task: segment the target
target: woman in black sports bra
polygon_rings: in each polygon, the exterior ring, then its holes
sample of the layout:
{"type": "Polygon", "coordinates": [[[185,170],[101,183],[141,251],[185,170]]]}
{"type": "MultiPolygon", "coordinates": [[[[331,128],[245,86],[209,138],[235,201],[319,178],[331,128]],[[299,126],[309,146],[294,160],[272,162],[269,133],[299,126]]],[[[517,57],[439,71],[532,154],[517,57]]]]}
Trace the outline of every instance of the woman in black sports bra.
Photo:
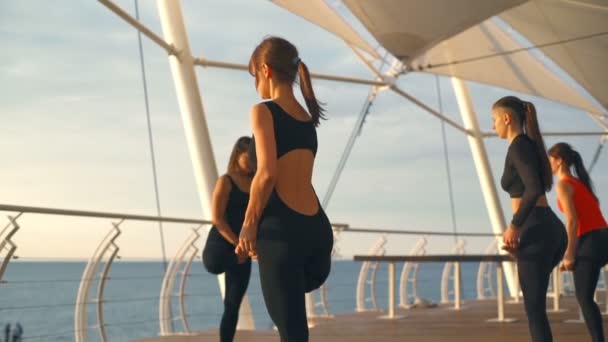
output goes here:
{"type": "Polygon", "coordinates": [[[251,120],[254,138],[250,148],[250,157],[256,170],[252,183],[250,199],[236,252],[246,252],[258,258],[263,296],[269,314],[278,329],[282,342],[308,342],[308,329],[305,305],[305,293],[318,288],[326,281],[330,271],[333,237],[331,225],[316,196],[311,180],[317,147],[316,127],[323,117],[323,110],[315,98],[307,66],[299,60],[297,48],[282,38],[270,37],[263,40],[254,50],[249,63],[249,71],[255,78],[256,89],[261,98],[269,101],[254,105],[251,111],[251,120]],[[308,112],[299,104],[293,93],[293,85],[297,74],[308,112]]]}
{"type": "Polygon", "coordinates": [[[509,226],[503,236],[504,248],[513,254],[517,259],[519,281],[522,289],[531,337],[534,342],[552,342],[552,335],[546,312],[546,296],[551,272],[561,260],[566,249],[567,237],[565,227],[548,205],[545,192],[550,190],[552,185],[552,173],[542,136],[540,132],[534,105],[513,96],[500,98],[493,106],[493,127],[498,136],[510,142],[501,181],[502,188],[510,194],[512,207],[514,214],[509,226]]]}
{"type": "Polygon", "coordinates": [[[250,137],[240,137],[235,144],[229,160],[227,173],[218,179],[214,192],[212,201],[213,219],[213,226],[208,235],[207,241],[203,251],[203,264],[209,272],[215,274],[225,273],[225,284],[224,311],[220,325],[220,342],[233,342],[238,320],[239,309],[249,283],[251,268],[251,261],[246,253],[235,254],[234,250],[237,244],[249,198],[249,189],[253,175],[248,156],[248,151],[251,141],[250,137]]]}

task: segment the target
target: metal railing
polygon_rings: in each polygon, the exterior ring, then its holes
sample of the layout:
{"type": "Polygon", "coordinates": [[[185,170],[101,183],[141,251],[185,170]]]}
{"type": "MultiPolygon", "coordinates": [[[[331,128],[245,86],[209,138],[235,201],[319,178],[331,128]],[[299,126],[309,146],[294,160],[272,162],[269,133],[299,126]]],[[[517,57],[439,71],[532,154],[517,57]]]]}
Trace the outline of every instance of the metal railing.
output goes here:
{"type": "Polygon", "coordinates": [[[412,263],[435,262],[450,262],[456,264],[454,282],[455,295],[454,305],[455,309],[460,309],[460,302],[462,297],[460,285],[461,281],[460,276],[460,263],[465,262],[496,262],[498,266],[498,271],[496,271],[498,292],[497,299],[497,305],[498,317],[489,321],[500,322],[511,322],[514,320],[504,317],[504,300],[502,262],[513,262],[514,260],[511,256],[505,255],[355,255],[354,261],[371,262],[387,262],[389,265],[389,291],[388,314],[381,318],[394,319],[398,319],[402,317],[395,314],[395,264],[398,262],[412,263]]]}
{"type": "MultiPolygon", "coordinates": [[[[168,331],[172,332],[173,321],[181,320],[184,332],[189,332],[189,325],[185,308],[187,295],[185,291],[186,280],[189,276],[190,265],[198,253],[198,249],[195,245],[200,237],[199,230],[202,226],[211,225],[211,221],[199,219],[155,216],[117,213],[21,206],[0,204],[0,211],[17,212],[16,216],[8,216],[9,223],[0,233],[0,281],[5,284],[10,283],[3,278],[9,263],[14,256],[18,246],[12,239],[20,228],[18,220],[26,215],[49,215],[108,219],[117,221],[111,223],[111,229],[104,237],[90,257],[79,281],[78,292],[74,303],[12,307],[0,308],[0,312],[5,311],[54,309],[64,306],[74,306],[74,328],[69,334],[74,334],[76,342],[86,342],[90,331],[94,329],[98,331],[101,341],[108,341],[106,327],[121,324],[136,324],[142,322],[123,322],[112,324],[106,323],[104,319],[104,304],[117,301],[109,301],[104,298],[105,286],[110,277],[111,268],[120,250],[118,239],[121,233],[120,226],[129,221],[143,221],[186,224],[193,224],[197,226],[184,244],[188,248],[182,248],[171,261],[170,267],[166,271],[162,279],[161,294],[157,297],[123,299],[119,302],[132,301],[159,301],[159,317],[161,328],[161,333],[168,331]],[[96,305],[95,313],[97,324],[92,326],[88,325],[87,314],[89,305],[96,305]],[[179,316],[175,319],[171,303],[174,296],[178,298],[179,316]],[[181,273],[181,280],[177,294],[173,294],[175,280],[181,273]],[[95,298],[91,299],[91,291],[95,282],[97,282],[97,292],[95,298]],[[179,272],[184,263],[183,271],[179,272]]],[[[45,339],[56,335],[62,337],[65,333],[50,334],[46,332],[31,336],[26,339],[45,339]]]]}
{"type": "MultiPolygon", "coordinates": [[[[199,253],[198,243],[201,236],[200,228],[212,225],[209,220],[191,218],[165,217],[124,213],[64,209],[40,207],[0,204],[0,212],[17,213],[8,217],[9,222],[0,232],[0,285],[14,284],[3,278],[11,260],[15,259],[18,246],[13,239],[21,227],[18,220],[29,215],[50,215],[54,216],[105,219],[111,220],[110,229],[99,243],[88,260],[80,279],[32,280],[20,283],[38,284],[64,282],[79,283],[75,303],[64,303],[8,306],[0,307],[0,316],[5,312],[40,310],[52,310],[68,306],[74,306],[74,329],[68,332],[64,331],[51,333],[47,332],[34,333],[25,339],[37,340],[74,334],[76,342],[86,342],[91,332],[96,329],[102,342],[108,340],[106,327],[133,324],[152,323],[152,320],[138,321],[125,321],[117,323],[106,323],[104,317],[104,304],[143,301],[159,301],[158,318],[159,330],[151,334],[191,333],[191,328],[187,317],[195,315],[205,315],[207,313],[187,314],[185,299],[190,296],[186,293],[186,283],[190,275],[190,266],[199,253]],[[160,279],[161,289],[158,297],[126,298],[119,301],[105,299],[104,295],[107,281],[117,277],[110,277],[111,269],[120,249],[118,240],[122,232],[121,226],[133,221],[156,222],[195,225],[192,232],[177,251],[160,279]],[[90,305],[95,305],[96,324],[89,325],[87,317],[90,305]],[[174,329],[175,321],[181,321],[181,329],[174,329]],[[96,284],[96,294],[91,293],[96,284]],[[174,310],[174,302],[178,308],[174,310]]],[[[338,223],[333,225],[335,230],[339,232],[348,229],[348,225],[338,223]]],[[[321,301],[321,311],[327,312],[326,301],[321,301]]],[[[135,279],[135,277],[126,277],[123,279],[135,279]]],[[[151,280],[160,277],[146,277],[151,280]]]]}
{"type": "MultiPolygon", "coordinates": [[[[199,253],[200,248],[201,228],[212,224],[208,220],[188,218],[164,217],[118,213],[47,208],[0,204],[0,211],[9,212],[8,223],[0,232],[0,293],[3,285],[47,285],[55,283],[72,283],[79,284],[74,302],[40,303],[0,307],[0,316],[7,317],[4,313],[27,312],[74,307],[74,328],[68,331],[65,326],[54,332],[29,330],[24,340],[43,340],[57,336],[74,335],[76,341],[83,342],[96,331],[102,341],[109,340],[106,328],[123,326],[157,324],[159,331],[151,331],[149,335],[193,332],[188,317],[216,317],[220,315],[207,312],[187,312],[186,307],[193,296],[218,297],[218,293],[210,294],[191,294],[186,291],[188,278],[198,275],[191,274],[191,265],[199,253]],[[31,215],[52,215],[64,217],[84,217],[110,220],[110,228],[90,257],[80,278],[47,280],[35,279],[11,281],[4,276],[11,260],[16,257],[17,244],[14,238],[22,230],[23,218],[31,215]],[[152,276],[111,276],[112,266],[118,257],[122,227],[132,221],[162,222],[182,224],[194,228],[174,254],[164,274],[152,276]],[[150,302],[159,302],[157,318],[130,320],[107,323],[104,318],[104,304],[150,302]],[[109,280],[122,281],[150,280],[159,282],[160,292],[158,296],[139,296],[105,299],[106,284],[109,280]],[[96,323],[91,325],[86,317],[91,313],[96,317],[96,323]]],[[[410,230],[359,228],[337,223],[332,225],[336,233],[369,234],[376,235],[380,238],[368,252],[372,255],[355,257],[356,261],[363,261],[358,280],[352,279],[339,284],[329,282],[331,290],[342,292],[356,288],[355,311],[380,310],[377,294],[377,274],[380,263],[389,262],[389,318],[395,318],[395,263],[404,262],[399,289],[401,295],[400,306],[407,309],[411,299],[417,299],[418,267],[429,261],[445,263],[441,277],[441,298],[444,303],[453,302],[455,309],[460,308],[462,295],[460,262],[480,262],[477,285],[478,299],[496,297],[499,302],[499,320],[504,322],[504,294],[502,288],[502,262],[510,260],[508,256],[498,255],[496,234],[458,232],[459,237],[490,238],[491,242],[487,252],[493,255],[464,255],[465,240],[458,240],[454,252],[462,255],[442,256],[425,255],[432,238],[452,238],[454,234],[446,232],[410,230]],[[417,237],[418,244],[413,246],[409,256],[385,256],[389,236],[408,235],[417,237]],[[495,283],[493,277],[499,278],[495,283]]],[[[326,314],[312,317],[328,317],[327,299],[321,302],[321,312],[326,314]]],[[[555,309],[559,309],[560,292],[554,292],[555,300],[555,309]]],[[[555,290],[560,291],[558,280],[555,290]]],[[[342,301],[352,303],[352,299],[342,301]]],[[[325,291],[324,295],[333,295],[325,291]]],[[[315,303],[315,310],[319,304],[315,303]]]]}

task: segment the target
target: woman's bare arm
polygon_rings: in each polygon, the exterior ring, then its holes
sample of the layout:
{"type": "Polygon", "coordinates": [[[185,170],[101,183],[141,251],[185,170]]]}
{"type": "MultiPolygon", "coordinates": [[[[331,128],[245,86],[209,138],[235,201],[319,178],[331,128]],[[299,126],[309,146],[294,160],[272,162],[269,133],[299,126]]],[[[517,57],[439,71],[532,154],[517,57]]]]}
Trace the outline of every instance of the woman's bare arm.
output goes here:
{"type": "Polygon", "coordinates": [[[251,121],[255,142],[257,161],[257,169],[251,184],[250,197],[236,252],[244,251],[255,254],[257,228],[261,216],[272,191],[275,185],[277,173],[276,145],[272,115],[268,108],[264,103],[254,105],[251,111],[251,121]]]}
{"type": "Polygon", "coordinates": [[[566,225],[568,237],[568,243],[566,252],[564,258],[574,261],[576,249],[578,226],[578,218],[573,199],[573,189],[568,183],[561,181],[556,185],[558,199],[561,203],[566,220],[566,225]]]}

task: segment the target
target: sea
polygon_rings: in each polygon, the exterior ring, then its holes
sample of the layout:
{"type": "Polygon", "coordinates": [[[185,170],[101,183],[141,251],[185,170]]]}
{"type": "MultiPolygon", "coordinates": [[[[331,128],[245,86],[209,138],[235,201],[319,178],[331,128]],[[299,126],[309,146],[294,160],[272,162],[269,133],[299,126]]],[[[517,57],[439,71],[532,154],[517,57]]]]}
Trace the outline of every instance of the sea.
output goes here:
{"type": "MultiPolygon", "coordinates": [[[[0,286],[0,342],[4,339],[5,329],[9,324],[14,328],[18,322],[23,328],[23,341],[74,341],[74,309],[80,281],[87,262],[25,261],[16,260],[10,263],[0,286]]],[[[160,330],[158,314],[160,289],[165,265],[161,262],[117,261],[113,263],[105,288],[103,311],[108,341],[130,341],[158,335],[160,330]]],[[[222,303],[217,277],[206,272],[200,260],[192,265],[185,289],[185,305],[190,328],[194,331],[217,329],[222,312],[222,303]]],[[[333,315],[355,312],[356,306],[356,289],[361,263],[350,260],[340,260],[334,262],[327,284],[329,313],[333,315]]],[[[441,279],[444,263],[424,263],[419,266],[417,281],[418,297],[437,303],[441,300],[441,279]]],[[[256,329],[273,329],[273,324],[267,314],[262,297],[257,264],[254,263],[247,294],[252,308],[256,329]]],[[[476,299],[476,281],[479,263],[465,263],[462,268],[463,299],[476,299]]],[[[97,287],[93,285],[87,308],[87,341],[100,341],[96,310],[97,287]]],[[[380,309],[386,309],[388,305],[388,271],[386,265],[380,265],[377,275],[377,302],[380,309]]],[[[183,331],[183,324],[179,317],[178,301],[176,297],[173,301],[173,312],[176,319],[173,323],[175,331],[183,331]]],[[[403,265],[397,267],[397,302],[400,275],[403,265]]],[[[174,293],[178,293],[179,282],[177,282],[174,293]]]]}

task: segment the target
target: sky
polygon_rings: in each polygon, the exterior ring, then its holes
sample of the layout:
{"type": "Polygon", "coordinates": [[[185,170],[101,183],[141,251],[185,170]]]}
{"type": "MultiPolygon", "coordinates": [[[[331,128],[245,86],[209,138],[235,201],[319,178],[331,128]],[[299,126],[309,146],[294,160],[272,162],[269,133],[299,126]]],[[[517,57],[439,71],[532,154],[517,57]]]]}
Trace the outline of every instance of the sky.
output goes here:
{"type": "MultiPolygon", "coordinates": [[[[1,161],[0,203],[4,204],[138,214],[157,215],[136,31],[96,1],[0,1],[0,149],[1,161]]],[[[440,121],[390,91],[382,91],[375,101],[326,212],[332,220],[359,227],[451,232],[452,225],[440,121]]],[[[246,63],[254,47],[268,34],[283,36],[298,46],[301,58],[312,71],[370,79],[374,77],[341,40],[267,1],[235,0],[211,1],[182,0],[182,7],[193,55],[236,63],[246,63]]],[[[162,216],[204,219],[166,53],[147,39],[143,41],[150,102],[150,110],[162,216]]],[[[232,145],[239,136],[249,135],[248,110],[258,100],[251,77],[246,72],[197,68],[197,76],[219,174],[224,172],[232,145]]],[[[12,239],[18,246],[17,255],[22,258],[88,258],[111,227],[109,220],[25,214],[19,219],[20,229],[12,239]]],[[[319,146],[313,182],[318,194],[323,197],[370,87],[317,80],[313,82],[318,98],[326,104],[328,119],[319,127],[319,146]]],[[[451,127],[446,127],[458,231],[492,232],[466,136],[451,127]]],[[[157,224],[127,221],[121,225],[122,234],[117,241],[122,258],[160,258],[162,252],[157,224]]],[[[537,105],[542,128],[548,131],[565,130],[597,131],[599,127],[580,110],[524,95],[537,105]]],[[[468,82],[469,88],[483,131],[491,131],[490,106],[496,99],[514,92],[468,82]]],[[[439,105],[434,75],[413,73],[399,80],[398,85],[435,109],[439,105]]],[[[342,256],[365,253],[380,235],[344,233],[337,242],[342,256]]],[[[191,232],[193,225],[164,224],[168,256],[172,257],[191,232]]],[[[508,143],[489,137],[486,144],[494,178],[498,185],[508,143]]],[[[440,94],[445,115],[462,124],[450,79],[440,77],[440,94]]],[[[589,162],[598,144],[599,137],[547,138],[548,147],[561,139],[572,143],[589,162]]],[[[608,191],[608,158],[605,151],[591,175],[601,200],[608,191]]],[[[163,35],[154,1],[140,1],[141,21],[158,34],[163,35]]],[[[402,255],[412,248],[420,236],[390,236],[387,252],[402,255]]],[[[453,238],[427,237],[429,253],[452,249],[453,238]]],[[[467,252],[482,252],[489,242],[489,238],[468,238],[467,252]]],[[[499,189],[499,197],[507,221],[511,217],[508,196],[499,189]]],[[[115,1],[128,12],[134,13],[133,1],[115,1]]],[[[360,26],[353,24],[367,39],[371,38],[360,26]]],[[[555,192],[548,195],[555,208],[555,192]]],[[[8,221],[4,211],[2,227],[8,221]]],[[[337,8],[348,17],[345,7],[337,8]]],[[[608,212],[605,198],[601,207],[608,212]]]]}

